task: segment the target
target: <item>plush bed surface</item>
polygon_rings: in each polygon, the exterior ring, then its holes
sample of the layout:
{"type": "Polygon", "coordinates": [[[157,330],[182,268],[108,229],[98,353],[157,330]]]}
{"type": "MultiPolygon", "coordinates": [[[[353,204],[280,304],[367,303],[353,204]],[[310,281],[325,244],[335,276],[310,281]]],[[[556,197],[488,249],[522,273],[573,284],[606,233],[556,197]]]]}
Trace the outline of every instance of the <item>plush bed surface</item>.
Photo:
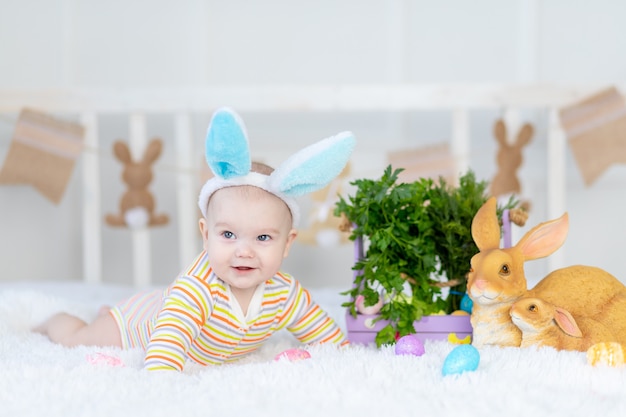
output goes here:
{"type": "MultiPolygon", "coordinates": [[[[480,350],[480,364],[476,371],[458,375],[442,376],[442,363],[454,346],[447,342],[426,342],[426,354],[420,357],[395,355],[393,348],[355,345],[340,350],[330,346],[305,347],[313,357],[299,362],[273,361],[274,356],[288,348],[301,346],[287,333],[278,333],[258,352],[234,364],[212,367],[188,366],[183,373],[152,373],[142,370],[142,352],[138,350],[125,351],[109,348],[79,347],[71,349],[55,345],[29,329],[55,311],[65,310],[90,320],[101,305],[113,303],[133,293],[133,288],[107,285],[90,285],[73,282],[42,283],[0,283],[0,416],[105,416],[126,415],[139,416],[208,415],[231,416],[249,415],[268,416],[405,416],[421,415],[470,416],[534,415],[539,416],[623,416],[626,412],[626,368],[593,367],[587,364],[584,352],[557,352],[552,349],[485,348],[480,350]],[[103,353],[121,360],[123,367],[91,363],[87,358],[103,353]]],[[[341,289],[312,289],[313,297],[344,327],[341,289]]]]}

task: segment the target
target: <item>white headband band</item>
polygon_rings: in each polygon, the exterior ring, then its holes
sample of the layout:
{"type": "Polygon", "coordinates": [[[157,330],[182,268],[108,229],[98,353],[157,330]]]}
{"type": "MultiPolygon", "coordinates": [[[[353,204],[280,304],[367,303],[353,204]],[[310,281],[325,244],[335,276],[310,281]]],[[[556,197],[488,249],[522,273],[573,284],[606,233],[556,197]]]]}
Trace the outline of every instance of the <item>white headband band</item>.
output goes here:
{"type": "Polygon", "coordinates": [[[204,217],[206,217],[206,213],[210,196],[217,190],[228,187],[248,185],[260,188],[276,196],[284,201],[290,210],[294,227],[299,223],[300,215],[299,207],[295,199],[287,196],[283,194],[279,194],[272,190],[269,185],[269,176],[254,172],[251,172],[244,176],[228,179],[224,179],[216,176],[208,180],[204,185],[201,190],[198,203],[204,217]]]}
{"type": "Polygon", "coordinates": [[[248,140],[244,124],[235,112],[227,108],[221,108],[214,113],[207,131],[205,155],[208,164],[215,176],[205,183],[200,193],[198,203],[202,214],[206,217],[208,202],[213,193],[222,188],[247,185],[258,187],[282,199],[291,211],[294,228],[299,224],[300,212],[295,197],[321,189],[333,180],[345,168],[356,142],[351,132],[343,132],[335,136],[324,139],[304,148],[291,156],[269,175],[251,172],[251,161],[248,140]]]}

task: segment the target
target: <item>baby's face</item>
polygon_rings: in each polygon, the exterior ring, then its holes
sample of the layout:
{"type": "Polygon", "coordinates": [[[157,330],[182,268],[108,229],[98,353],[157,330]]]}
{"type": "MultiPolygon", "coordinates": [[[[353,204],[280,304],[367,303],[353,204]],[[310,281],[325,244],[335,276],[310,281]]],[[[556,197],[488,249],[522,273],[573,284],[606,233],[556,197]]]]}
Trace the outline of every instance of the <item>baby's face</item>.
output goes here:
{"type": "Polygon", "coordinates": [[[281,199],[259,188],[250,186],[240,186],[220,189],[210,197],[206,218],[201,220],[200,225],[205,248],[214,271],[217,276],[234,288],[245,290],[254,288],[276,274],[288,253],[292,243],[296,236],[296,232],[292,227],[292,218],[289,209],[281,199]]]}

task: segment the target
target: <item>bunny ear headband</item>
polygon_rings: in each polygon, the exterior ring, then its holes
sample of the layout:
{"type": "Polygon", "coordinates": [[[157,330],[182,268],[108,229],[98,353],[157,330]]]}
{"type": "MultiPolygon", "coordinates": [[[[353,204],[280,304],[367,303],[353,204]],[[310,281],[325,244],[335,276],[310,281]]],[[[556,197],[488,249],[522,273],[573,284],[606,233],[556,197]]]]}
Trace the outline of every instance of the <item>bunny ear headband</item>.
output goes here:
{"type": "Polygon", "coordinates": [[[282,199],[291,211],[294,227],[298,224],[300,213],[295,197],[321,189],[333,180],[343,169],[347,163],[355,144],[355,140],[351,132],[343,132],[315,143],[295,153],[274,170],[269,176],[251,171],[251,161],[248,140],[244,124],[235,112],[227,108],[221,108],[214,113],[209,126],[206,139],[206,160],[215,176],[207,181],[200,192],[198,204],[205,218],[210,196],[216,191],[225,187],[249,185],[258,187],[282,199]]]}

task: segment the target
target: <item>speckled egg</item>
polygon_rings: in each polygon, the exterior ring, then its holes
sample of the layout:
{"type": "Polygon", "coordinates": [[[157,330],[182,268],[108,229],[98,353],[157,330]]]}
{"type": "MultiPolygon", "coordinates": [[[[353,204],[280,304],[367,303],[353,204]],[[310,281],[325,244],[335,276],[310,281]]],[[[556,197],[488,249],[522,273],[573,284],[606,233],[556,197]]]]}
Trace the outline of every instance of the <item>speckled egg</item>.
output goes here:
{"type": "Polygon", "coordinates": [[[303,349],[295,348],[291,348],[293,349],[288,349],[282,352],[275,356],[274,360],[277,361],[282,359],[286,359],[292,362],[312,358],[309,352],[303,349]]]}
{"type": "Polygon", "coordinates": [[[593,366],[599,365],[616,366],[624,365],[625,361],[625,355],[624,350],[621,344],[614,342],[604,342],[592,345],[587,351],[586,355],[588,363],[593,366]]]}
{"type": "Polygon", "coordinates": [[[424,354],[425,350],[423,342],[415,335],[405,335],[397,340],[395,347],[395,351],[396,355],[409,355],[420,356],[424,354]]]}
{"type": "Polygon", "coordinates": [[[472,371],[476,370],[479,364],[480,358],[479,352],[474,346],[467,344],[456,346],[445,358],[442,371],[443,375],[459,374],[468,371],[472,371]]]}

